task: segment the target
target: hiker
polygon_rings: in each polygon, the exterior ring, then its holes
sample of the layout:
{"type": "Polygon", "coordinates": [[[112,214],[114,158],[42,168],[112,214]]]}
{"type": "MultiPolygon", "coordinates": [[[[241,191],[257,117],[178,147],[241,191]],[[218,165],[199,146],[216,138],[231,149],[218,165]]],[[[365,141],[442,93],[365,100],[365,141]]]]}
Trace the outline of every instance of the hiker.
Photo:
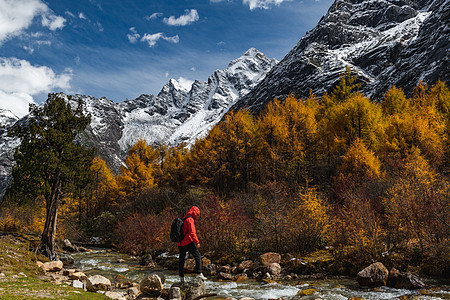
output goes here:
{"type": "Polygon", "coordinates": [[[178,243],[179,251],[180,251],[179,258],[179,274],[181,283],[185,282],[184,277],[184,267],[186,255],[187,252],[191,253],[195,260],[195,269],[194,271],[197,275],[197,277],[203,280],[206,280],[206,278],[202,273],[202,268],[201,255],[198,249],[200,246],[200,244],[196,234],[195,222],[200,214],[199,207],[194,206],[189,209],[186,215],[183,219],[184,221],[182,226],[184,237],[182,241],[178,243]]]}

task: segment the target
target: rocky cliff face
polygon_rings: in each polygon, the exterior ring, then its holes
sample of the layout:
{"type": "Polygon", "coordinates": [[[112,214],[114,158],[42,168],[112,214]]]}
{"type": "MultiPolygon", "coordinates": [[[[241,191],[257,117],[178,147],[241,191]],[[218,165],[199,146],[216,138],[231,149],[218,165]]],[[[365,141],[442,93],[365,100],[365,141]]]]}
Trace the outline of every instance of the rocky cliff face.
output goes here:
{"type": "Polygon", "coordinates": [[[378,99],[393,85],[400,87],[409,93],[421,79],[429,83],[435,83],[439,78],[444,81],[450,81],[449,63],[450,17],[449,13],[450,9],[449,0],[385,0],[381,1],[365,0],[336,0],[316,27],[305,35],[277,66],[273,68],[261,82],[249,93],[240,99],[233,108],[249,107],[254,112],[261,110],[267,102],[276,97],[282,98],[292,92],[298,97],[307,97],[310,90],[319,95],[330,90],[337,82],[340,74],[348,65],[356,73],[363,84],[362,91],[368,96],[378,99]]]}
{"type": "MultiPolygon", "coordinates": [[[[243,56],[232,61],[225,70],[217,70],[205,81],[195,81],[190,90],[183,88],[176,80],[172,79],[165,85],[157,96],[144,94],[133,100],[127,100],[121,103],[115,103],[105,98],[98,99],[91,96],[76,95],[72,96],[72,104],[75,108],[78,98],[83,100],[85,112],[91,115],[91,123],[87,128],[77,139],[87,146],[93,146],[98,149],[98,153],[116,173],[119,171],[127,150],[141,138],[153,145],[164,143],[171,145],[177,145],[183,142],[189,144],[208,133],[211,128],[215,125],[238,99],[248,93],[266,74],[278,61],[269,59],[256,49],[251,48],[243,56]]],[[[19,140],[7,137],[7,129],[20,120],[8,111],[0,110],[0,199],[2,198],[6,188],[9,184],[13,161],[14,148],[19,144],[19,140]]],[[[58,95],[64,97],[69,101],[69,96],[62,94],[58,95]]]]}

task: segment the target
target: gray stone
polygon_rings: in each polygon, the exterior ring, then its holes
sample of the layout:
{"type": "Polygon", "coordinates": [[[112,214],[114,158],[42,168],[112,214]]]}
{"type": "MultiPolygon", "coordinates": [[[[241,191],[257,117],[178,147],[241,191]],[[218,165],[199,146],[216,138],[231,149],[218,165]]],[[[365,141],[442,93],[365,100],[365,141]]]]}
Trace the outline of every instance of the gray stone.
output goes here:
{"type": "Polygon", "coordinates": [[[379,262],[375,262],[361,271],[357,275],[357,279],[358,283],[362,286],[366,286],[372,288],[381,286],[385,286],[388,280],[389,272],[383,264],[379,262]]]}
{"type": "Polygon", "coordinates": [[[140,290],[142,294],[157,295],[159,295],[164,287],[164,285],[162,282],[161,278],[156,274],[150,274],[150,275],[144,278],[140,283],[140,290]]]}
{"type": "Polygon", "coordinates": [[[77,288],[84,289],[85,285],[84,287],[84,283],[78,280],[74,280],[71,284],[71,286],[77,288]]]}
{"type": "Polygon", "coordinates": [[[69,265],[70,265],[74,264],[75,260],[74,259],[71,255],[62,253],[58,253],[59,259],[63,262],[64,266],[69,265]]]}
{"type": "Polygon", "coordinates": [[[62,248],[64,251],[73,252],[77,252],[77,247],[70,242],[70,240],[66,239],[64,239],[62,248]]]}
{"type": "Polygon", "coordinates": [[[87,290],[91,292],[104,291],[109,291],[111,288],[111,281],[108,279],[100,275],[93,275],[95,276],[91,276],[87,279],[86,286],[87,290]]]}
{"type": "Polygon", "coordinates": [[[169,291],[169,300],[182,300],[182,298],[181,289],[178,287],[171,287],[169,291]]]}
{"type": "Polygon", "coordinates": [[[420,289],[425,287],[425,285],[416,274],[408,273],[401,272],[394,268],[389,272],[389,277],[387,285],[394,288],[401,289],[409,289],[411,290],[416,289],[420,289]]]}
{"type": "Polygon", "coordinates": [[[57,261],[53,261],[44,263],[41,267],[44,271],[45,272],[54,272],[61,271],[63,268],[63,262],[59,260],[57,261]]]}
{"type": "Polygon", "coordinates": [[[112,299],[119,300],[126,300],[126,297],[121,293],[109,291],[108,291],[104,293],[105,296],[112,299]]]}
{"type": "Polygon", "coordinates": [[[279,263],[271,263],[271,264],[267,266],[267,272],[271,274],[276,276],[280,275],[282,269],[279,263]]]}

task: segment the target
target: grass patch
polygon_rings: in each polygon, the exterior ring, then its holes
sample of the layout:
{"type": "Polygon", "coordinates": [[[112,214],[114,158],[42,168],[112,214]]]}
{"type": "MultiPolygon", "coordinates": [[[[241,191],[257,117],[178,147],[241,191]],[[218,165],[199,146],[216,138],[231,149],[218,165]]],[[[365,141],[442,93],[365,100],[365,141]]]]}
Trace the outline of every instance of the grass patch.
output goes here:
{"type": "Polygon", "coordinates": [[[65,284],[57,284],[53,282],[40,279],[44,277],[43,271],[37,266],[36,261],[45,262],[49,260],[44,256],[31,252],[30,249],[34,248],[40,242],[26,236],[22,237],[8,235],[6,236],[0,236],[0,272],[7,276],[0,278],[0,299],[25,299],[71,299],[75,300],[90,299],[105,299],[105,296],[100,294],[87,292],[81,289],[74,288],[65,284]],[[26,276],[18,275],[23,272],[26,276]]]}
{"type": "Polygon", "coordinates": [[[71,299],[75,300],[90,299],[105,299],[105,296],[100,294],[87,292],[81,289],[77,289],[64,284],[58,285],[51,282],[47,282],[34,278],[27,277],[29,278],[21,277],[23,278],[5,279],[0,280],[0,299],[50,299],[71,299]]]}

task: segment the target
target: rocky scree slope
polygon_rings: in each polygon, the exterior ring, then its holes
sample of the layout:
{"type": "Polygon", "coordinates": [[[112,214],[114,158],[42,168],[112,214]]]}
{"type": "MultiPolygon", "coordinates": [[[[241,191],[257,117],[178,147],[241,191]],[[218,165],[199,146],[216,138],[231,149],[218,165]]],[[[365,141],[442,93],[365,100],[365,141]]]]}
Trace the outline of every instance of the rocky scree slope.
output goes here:
{"type": "MultiPolygon", "coordinates": [[[[165,85],[157,96],[145,94],[140,96],[136,99],[117,103],[105,98],[96,98],[91,96],[77,95],[69,96],[61,93],[57,95],[66,98],[75,108],[78,98],[83,100],[85,112],[91,114],[91,123],[77,139],[83,144],[96,147],[99,154],[116,173],[118,173],[128,149],[141,138],[153,145],[164,143],[171,145],[177,145],[182,143],[191,144],[198,138],[205,136],[209,131],[223,116],[238,99],[248,93],[267,73],[278,61],[269,59],[258,50],[251,48],[242,56],[230,62],[226,69],[216,71],[205,81],[195,81],[189,91],[181,86],[176,80],[172,79],[165,85]]],[[[20,120],[8,111],[0,110],[0,202],[11,179],[10,175],[12,170],[14,149],[19,144],[19,140],[7,137],[7,129],[26,119],[27,115],[20,120]]]]}
{"type": "Polygon", "coordinates": [[[449,82],[450,78],[449,66],[450,16],[450,0],[336,0],[315,28],[308,32],[280,63],[275,66],[257,86],[234,105],[233,109],[249,108],[255,113],[264,108],[265,104],[276,97],[283,98],[292,93],[298,97],[307,97],[311,89],[317,95],[329,92],[339,80],[339,74],[348,66],[355,72],[362,84],[362,93],[379,101],[392,85],[403,88],[409,94],[420,80],[433,84],[439,79],[449,82]]]}

